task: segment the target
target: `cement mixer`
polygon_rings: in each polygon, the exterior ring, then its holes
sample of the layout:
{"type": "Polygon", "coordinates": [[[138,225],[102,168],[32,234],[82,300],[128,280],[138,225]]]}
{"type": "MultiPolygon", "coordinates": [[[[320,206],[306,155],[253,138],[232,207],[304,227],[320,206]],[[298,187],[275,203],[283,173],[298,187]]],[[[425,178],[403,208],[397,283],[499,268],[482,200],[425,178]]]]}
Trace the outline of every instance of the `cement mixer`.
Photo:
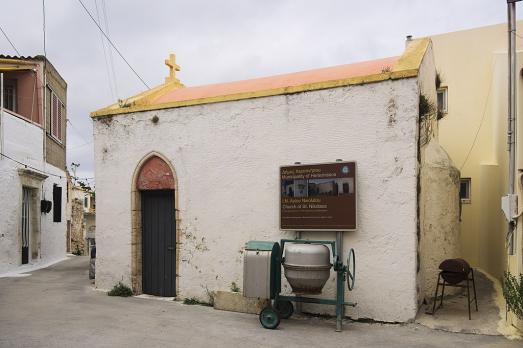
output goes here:
{"type": "Polygon", "coordinates": [[[293,302],[333,305],[336,307],[336,316],[337,320],[336,331],[341,331],[345,306],[356,306],[356,303],[344,301],[344,284],[346,280],[349,290],[353,290],[355,283],[355,253],[353,249],[349,251],[346,265],[344,265],[334,241],[300,240],[283,239],[280,243],[261,241],[249,241],[246,245],[244,263],[244,296],[269,299],[271,304],[263,309],[258,317],[263,328],[272,329],[278,328],[281,319],[286,319],[292,316],[294,309],[293,302]],[[331,273],[331,269],[337,274],[336,293],[335,299],[323,299],[305,296],[320,294],[331,273]],[[286,278],[290,285],[295,296],[281,295],[281,270],[282,266],[286,278]]]}

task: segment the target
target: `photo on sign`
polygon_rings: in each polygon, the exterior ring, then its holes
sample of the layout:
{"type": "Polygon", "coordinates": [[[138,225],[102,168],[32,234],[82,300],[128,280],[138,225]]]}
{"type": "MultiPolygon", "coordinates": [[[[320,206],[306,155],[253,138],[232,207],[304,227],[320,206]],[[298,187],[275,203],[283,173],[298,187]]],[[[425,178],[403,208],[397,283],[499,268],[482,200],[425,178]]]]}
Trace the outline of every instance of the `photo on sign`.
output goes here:
{"type": "Polygon", "coordinates": [[[344,196],[354,194],[354,178],[350,178],[322,179],[312,179],[306,180],[302,179],[294,180],[282,180],[282,197],[307,197],[330,196],[344,196]]]}
{"type": "Polygon", "coordinates": [[[307,180],[299,179],[297,180],[283,180],[282,183],[282,197],[307,197],[307,180]]]}
{"type": "Polygon", "coordinates": [[[354,193],[354,178],[338,178],[336,179],[314,179],[308,180],[308,197],[325,196],[340,196],[352,194],[354,193]]]}

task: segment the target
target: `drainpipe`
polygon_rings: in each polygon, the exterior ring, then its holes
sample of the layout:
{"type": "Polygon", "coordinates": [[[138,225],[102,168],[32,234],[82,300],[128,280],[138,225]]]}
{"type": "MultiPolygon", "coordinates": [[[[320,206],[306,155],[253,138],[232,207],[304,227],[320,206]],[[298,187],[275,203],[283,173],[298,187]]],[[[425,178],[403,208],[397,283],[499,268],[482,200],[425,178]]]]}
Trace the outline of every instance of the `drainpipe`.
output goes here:
{"type": "Polygon", "coordinates": [[[514,233],[516,229],[517,202],[517,197],[515,193],[515,163],[516,159],[515,154],[516,128],[515,130],[517,101],[516,96],[516,7],[516,3],[522,0],[507,0],[508,20],[508,65],[509,69],[508,76],[508,124],[507,139],[509,164],[508,185],[508,194],[504,198],[506,203],[501,207],[505,206],[504,210],[508,220],[507,246],[509,255],[514,255],[514,233]]]}

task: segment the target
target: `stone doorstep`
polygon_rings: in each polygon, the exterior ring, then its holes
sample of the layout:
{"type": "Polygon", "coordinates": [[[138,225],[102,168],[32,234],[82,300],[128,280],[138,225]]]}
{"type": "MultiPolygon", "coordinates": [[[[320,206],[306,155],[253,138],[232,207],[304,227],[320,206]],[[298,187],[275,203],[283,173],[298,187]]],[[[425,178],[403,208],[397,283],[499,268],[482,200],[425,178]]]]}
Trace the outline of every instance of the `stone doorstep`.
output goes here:
{"type": "Polygon", "coordinates": [[[265,308],[268,304],[268,300],[264,299],[248,298],[243,296],[242,293],[237,292],[223,291],[217,291],[214,297],[214,309],[253,314],[259,314],[263,308],[265,308]]]}

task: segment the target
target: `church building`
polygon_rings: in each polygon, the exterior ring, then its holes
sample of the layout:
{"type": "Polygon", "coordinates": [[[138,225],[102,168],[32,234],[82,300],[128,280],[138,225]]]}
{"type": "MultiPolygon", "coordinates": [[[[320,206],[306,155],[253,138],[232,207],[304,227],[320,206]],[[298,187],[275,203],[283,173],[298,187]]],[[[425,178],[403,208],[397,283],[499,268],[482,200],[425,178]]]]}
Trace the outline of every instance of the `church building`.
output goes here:
{"type": "MultiPolygon", "coordinates": [[[[347,316],[393,322],[405,322],[413,319],[424,300],[433,296],[437,266],[442,259],[459,256],[458,227],[459,197],[459,174],[437,142],[437,123],[430,111],[436,100],[436,75],[430,39],[409,40],[404,52],[399,56],[256,79],[190,87],[184,86],[176,76],[177,66],[173,54],[166,62],[171,72],[161,86],[93,112],[97,195],[96,233],[97,247],[96,287],[110,290],[119,280],[131,287],[135,293],[209,301],[215,291],[231,289],[231,285],[242,284],[244,244],[250,240],[278,241],[283,238],[296,238],[299,231],[281,230],[279,225],[280,167],[295,164],[333,162],[339,159],[357,162],[358,180],[340,185],[340,193],[351,194],[357,185],[357,229],[344,232],[344,258],[351,247],[357,254],[357,286],[345,297],[359,304],[346,310],[347,316]],[[446,197],[441,203],[430,197],[446,197]]],[[[302,232],[301,239],[334,240],[334,232],[302,232]]],[[[321,296],[331,296],[335,287],[334,272],[321,296]]],[[[333,191],[332,183],[322,182],[315,189],[320,193],[333,191]]],[[[322,313],[327,308],[311,307],[310,311],[322,313]]]]}

